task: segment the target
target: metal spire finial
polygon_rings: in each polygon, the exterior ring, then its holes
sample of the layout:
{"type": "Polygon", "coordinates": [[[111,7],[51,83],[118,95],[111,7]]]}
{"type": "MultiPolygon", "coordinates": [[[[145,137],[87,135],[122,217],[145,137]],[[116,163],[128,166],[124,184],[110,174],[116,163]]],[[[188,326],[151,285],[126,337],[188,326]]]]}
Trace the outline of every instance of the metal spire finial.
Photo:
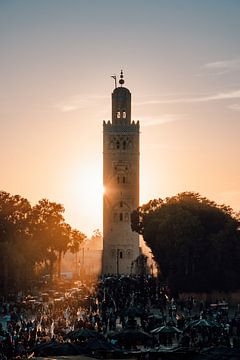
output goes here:
{"type": "Polygon", "coordinates": [[[124,83],[123,74],[123,70],[121,70],[119,84],[122,86],[124,83]]]}
{"type": "Polygon", "coordinates": [[[117,79],[116,75],[112,75],[110,76],[114,79],[115,87],[116,89],[117,87],[117,79]]]}

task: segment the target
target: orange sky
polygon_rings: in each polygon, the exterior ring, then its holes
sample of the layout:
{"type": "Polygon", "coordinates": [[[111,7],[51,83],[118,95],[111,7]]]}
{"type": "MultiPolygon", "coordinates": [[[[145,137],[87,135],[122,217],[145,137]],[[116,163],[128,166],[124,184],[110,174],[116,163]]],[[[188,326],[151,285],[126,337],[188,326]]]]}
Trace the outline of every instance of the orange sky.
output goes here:
{"type": "Polygon", "coordinates": [[[132,118],[141,122],[141,203],[153,198],[171,196],[183,191],[196,191],[216,202],[231,205],[235,210],[240,211],[240,149],[239,145],[240,123],[240,70],[239,19],[240,3],[234,0],[224,1],[160,1],[124,0],[117,2],[106,0],[99,2],[92,0],[69,1],[58,0],[34,2],[29,0],[0,2],[0,29],[1,61],[0,76],[1,148],[0,157],[1,165],[0,188],[13,194],[19,194],[29,199],[33,204],[43,197],[63,204],[66,210],[65,217],[70,224],[89,235],[97,228],[102,228],[102,121],[111,118],[111,94],[114,84],[110,76],[124,68],[125,84],[132,93],[132,118]]]}

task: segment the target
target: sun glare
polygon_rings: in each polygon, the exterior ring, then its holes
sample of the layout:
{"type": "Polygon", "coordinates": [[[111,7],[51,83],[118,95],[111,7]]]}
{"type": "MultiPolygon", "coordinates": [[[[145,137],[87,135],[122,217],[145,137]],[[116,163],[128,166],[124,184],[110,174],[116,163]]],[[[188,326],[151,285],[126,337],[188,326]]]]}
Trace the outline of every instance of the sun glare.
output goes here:
{"type": "Polygon", "coordinates": [[[82,221],[86,227],[91,226],[91,231],[97,228],[102,227],[100,225],[102,221],[102,203],[103,191],[104,191],[102,183],[102,173],[101,169],[98,164],[90,163],[92,164],[86,164],[81,168],[84,168],[84,171],[74,169],[71,173],[71,176],[67,184],[69,196],[69,202],[71,202],[71,206],[74,210],[74,214],[75,222],[77,221],[81,227],[82,221]],[[79,220],[76,219],[77,216],[79,220]],[[83,216],[83,212],[84,214],[84,219],[83,216]]]}
{"type": "Polygon", "coordinates": [[[78,198],[80,195],[82,199],[86,199],[88,203],[93,205],[97,203],[102,197],[103,192],[102,187],[102,181],[101,174],[97,173],[97,169],[93,167],[89,167],[89,168],[84,170],[84,173],[78,173],[73,177],[75,177],[74,182],[75,184],[72,190],[75,193],[78,198]]]}

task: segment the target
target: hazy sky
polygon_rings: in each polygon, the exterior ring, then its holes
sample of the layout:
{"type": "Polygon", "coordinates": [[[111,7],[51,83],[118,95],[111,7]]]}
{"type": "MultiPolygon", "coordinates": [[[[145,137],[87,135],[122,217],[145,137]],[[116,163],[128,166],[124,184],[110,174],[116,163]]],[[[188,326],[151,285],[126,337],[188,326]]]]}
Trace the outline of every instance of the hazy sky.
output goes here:
{"type": "Polygon", "coordinates": [[[89,235],[97,228],[102,229],[102,121],[111,118],[111,95],[114,85],[110,75],[117,74],[123,69],[126,83],[132,94],[132,118],[141,122],[141,203],[154,198],[171,196],[183,191],[195,191],[219,203],[225,203],[240,211],[240,0],[234,0],[115,0],[0,0],[0,40],[1,56],[0,79],[0,117],[1,121],[0,142],[1,146],[0,157],[1,168],[0,179],[0,189],[26,197],[34,204],[43,197],[63,204],[66,210],[65,217],[70,224],[89,235]]]}

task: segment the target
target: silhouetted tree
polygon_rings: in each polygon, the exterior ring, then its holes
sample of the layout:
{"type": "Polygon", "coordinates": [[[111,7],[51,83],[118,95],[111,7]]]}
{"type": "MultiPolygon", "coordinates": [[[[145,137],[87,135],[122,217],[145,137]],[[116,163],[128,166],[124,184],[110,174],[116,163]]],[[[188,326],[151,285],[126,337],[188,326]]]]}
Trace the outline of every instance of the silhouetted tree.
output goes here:
{"type": "Polygon", "coordinates": [[[17,286],[16,282],[20,281],[20,275],[22,274],[19,270],[20,266],[25,262],[24,253],[25,243],[29,237],[27,224],[27,220],[31,207],[27,200],[18,195],[13,196],[6,192],[2,191],[0,193],[0,242],[2,265],[1,279],[4,295],[8,292],[9,287],[13,289],[17,286]]]}
{"type": "Polygon", "coordinates": [[[98,229],[95,229],[93,232],[93,233],[90,239],[91,248],[93,248],[97,250],[98,248],[98,250],[102,250],[103,246],[103,236],[102,232],[98,229]]]}
{"type": "Polygon", "coordinates": [[[60,204],[44,199],[40,200],[35,206],[31,207],[30,203],[25,199],[18,195],[12,195],[1,190],[0,195],[0,247],[2,263],[2,270],[0,273],[0,287],[6,295],[9,290],[14,291],[21,289],[23,290],[30,286],[36,272],[36,266],[47,265],[51,275],[53,274],[53,265],[57,260],[57,272],[60,277],[61,262],[62,256],[67,250],[74,252],[79,251],[79,246],[85,237],[79,230],[72,229],[70,225],[66,224],[63,215],[64,211],[64,207],[60,204]]]}
{"type": "Polygon", "coordinates": [[[69,242],[68,245],[68,250],[69,250],[73,253],[77,253],[79,250],[80,244],[86,239],[86,235],[79,231],[80,230],[75,229],[71,229],[69,242]]]}
{"type": "Polygon", "coordinates": [[[61,258],[63,253],[67,251],[70,236],[71,228],[64,220],[63,214],[65,210],[63,206],[54,202],[50,202],[50,201],[46,199],[42,199],[33,207],[32,212],[33,238],[37,247],[39,248],[42,258],[38,259],[49,263],[49,268],[51,279],[53,275],[53,267],[54,263],[58,258],[58,273],[60,277],[61,258]]]}
{"type": "Polygon", "coordinates": [[[175,291],[209,291],[214,289],[225,290],[233,290],[239,287],[238,276],[240,269],[240,244],[239,219],[230,207],[223,205],[220,206],[196,193],[186,192],[170,198],[154,200],[150,201],[133,212],[131,216],[132,224],[132,229],[142,235],[147,244],[152,250],[155,260],[159,264],[161,271],[163,277],[168,280],[170,287],[175,291]]]}

